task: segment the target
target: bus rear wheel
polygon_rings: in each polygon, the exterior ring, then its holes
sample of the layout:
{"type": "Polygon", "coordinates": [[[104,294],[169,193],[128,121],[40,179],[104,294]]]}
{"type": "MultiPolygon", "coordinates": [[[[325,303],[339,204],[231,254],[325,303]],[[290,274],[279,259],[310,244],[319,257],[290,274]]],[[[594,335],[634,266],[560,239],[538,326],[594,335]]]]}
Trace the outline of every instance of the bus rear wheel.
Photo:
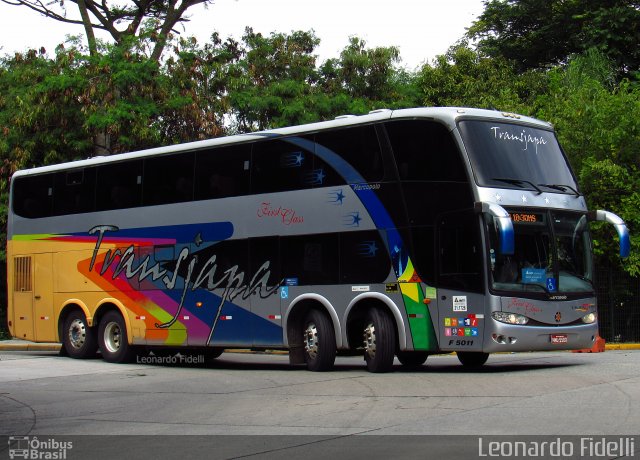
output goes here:
{"type": "Polygon", "coordinates": [[[488,359],[489,355],[488,353],[478,352],[456,352],[457,356],[459,360],[465,367],[472,368],[477,368],[481,367],[485,364],[488,359]]]}
{"type": "Polygon", "coordinates": [[[89,327],[84,313],[78,310],[73,310],[67,317],[64,322],[63,329],[63,346],[68,356],[78,359],[82,359],[95,356],[98,348],[95,328],[89,327]]]}
{"type": "Polygon", "coordinates": [[[123,317],[119,312],[113,311],[108,311],[102,318],[99,325],[98,342],[103,359],[109,362],[120,363],[128,362],[132,360],[134,354],[134,350],[132,346],[128,344],[128,339],[126,327],[123,317]]]}
{"type": "Polygon", "coordinates": [[[318,310],[312,309],[306,315],[303,325],[303,340],[305,351],[305,360],[307,364],[307,368],[312,371],[328,371],[332,369],[335,361],[336,353],[336,343],[334,330],[330,320],[327,316],[318,310]]]}
{"type": "Polygon", "coordinates": [[[364,357],[369,371],[375,373],[388,372],[392,370],[395,352],[396,339],[395,328],[393,322],[387,313],[377,307],[373,307],[367,312],[363,334],[364,344],[364,357]]]}
{"type": "Polygon", "coordinates": [[[402,365],[408,368],[415,368],[420,366],[425,363],[429,355],[428,352],[422,351],[398,351],[397,354],[398,359],[402,365]]]}

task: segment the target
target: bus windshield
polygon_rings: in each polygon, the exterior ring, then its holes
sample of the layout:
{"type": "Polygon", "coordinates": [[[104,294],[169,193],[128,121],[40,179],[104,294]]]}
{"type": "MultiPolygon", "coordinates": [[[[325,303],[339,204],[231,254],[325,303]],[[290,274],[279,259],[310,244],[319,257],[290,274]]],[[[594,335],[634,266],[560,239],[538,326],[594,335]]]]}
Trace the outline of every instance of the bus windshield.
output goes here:
{"type": "Polygon", "coordinates": [[[577,185],[559,145],[552,131],[517,124],[474,120],[464,120],[459,123],[460,131],[467,150],[478,185],[487,187],[512,188],[549,192],[577,194],[577,185]]]}
{"type": "Polygon", "coordinates": [[[586,215],[582,213],[562,211],[530,210],[508,210],[513,221],[515,245],[514,255],[500,255],[497,225],[493,217],[487,215],[487,233],[489,240],[489,247],[492,289],[500,291],[508,291],[557,294],[593,292],[592,275],[591,242],[586,215]]]}

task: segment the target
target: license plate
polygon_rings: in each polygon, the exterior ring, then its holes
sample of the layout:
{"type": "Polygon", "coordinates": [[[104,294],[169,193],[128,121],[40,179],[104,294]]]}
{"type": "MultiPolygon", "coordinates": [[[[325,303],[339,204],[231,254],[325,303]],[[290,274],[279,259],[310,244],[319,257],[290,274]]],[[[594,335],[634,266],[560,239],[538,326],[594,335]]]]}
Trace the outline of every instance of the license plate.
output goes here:
{"type": "Polygon", "coordinates": [[[551,343],[558,344],[563,344],[568,343],[568,336],[565,334],[554,334],[550,335],[551,343]]]}

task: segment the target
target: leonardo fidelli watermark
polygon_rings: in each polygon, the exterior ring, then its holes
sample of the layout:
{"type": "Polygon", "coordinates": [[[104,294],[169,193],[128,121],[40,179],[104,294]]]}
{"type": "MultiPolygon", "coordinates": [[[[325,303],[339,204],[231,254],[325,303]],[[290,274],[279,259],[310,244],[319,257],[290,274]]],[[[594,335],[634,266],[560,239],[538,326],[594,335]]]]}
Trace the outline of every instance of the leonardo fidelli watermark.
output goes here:
{"type": "Polygon", "coordinates": [[[576,456],[580,458],[590,457],[595,458],[599,457],[608,458],[635,457],[635,437],[596,437],[577,437],[569,439],[557,437],[550,440],[545,439],[537,440],[487,440],[482,437],[478,438],[478,457],[504,457],[527,458],[535,457],[550,458],[570,458],[576,456]]]}

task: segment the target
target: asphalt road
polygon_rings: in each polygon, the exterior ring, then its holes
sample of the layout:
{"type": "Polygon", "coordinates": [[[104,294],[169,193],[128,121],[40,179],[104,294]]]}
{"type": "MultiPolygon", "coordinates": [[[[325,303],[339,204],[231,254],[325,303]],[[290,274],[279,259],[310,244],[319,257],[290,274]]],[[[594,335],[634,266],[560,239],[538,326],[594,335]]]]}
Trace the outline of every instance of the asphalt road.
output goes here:
{"type": "MultiPolygon", "coordinates": [[[[153,364],[109,364],[99,359],[75,360],[44,351],[0,352],[0,436],[49,436],[102,435],[186,435],[257,436],[245,438],[243,449],[264,435],[284,435],[273,439],[305,439],[303,435],[332,439],[360,435],[395,435],[380,439],[394,439],[398,435],[452,435],[495,436],[499,435],[594,436],[634,435],[640,449],[640,350],[621,350],[595,354],[559,352],[492,355],[481,371],[463,369],[454,355],[430,356],[426,365],[414,370],[404,370],[398,362],[392,374],[369,374],[361,358],[338,358],[334,372],[314,373],[289,365],[286,355],[226,353],[213,363],[153,364]]],[[[229,453],[224,458],[245,457],[229,453]]]]}

